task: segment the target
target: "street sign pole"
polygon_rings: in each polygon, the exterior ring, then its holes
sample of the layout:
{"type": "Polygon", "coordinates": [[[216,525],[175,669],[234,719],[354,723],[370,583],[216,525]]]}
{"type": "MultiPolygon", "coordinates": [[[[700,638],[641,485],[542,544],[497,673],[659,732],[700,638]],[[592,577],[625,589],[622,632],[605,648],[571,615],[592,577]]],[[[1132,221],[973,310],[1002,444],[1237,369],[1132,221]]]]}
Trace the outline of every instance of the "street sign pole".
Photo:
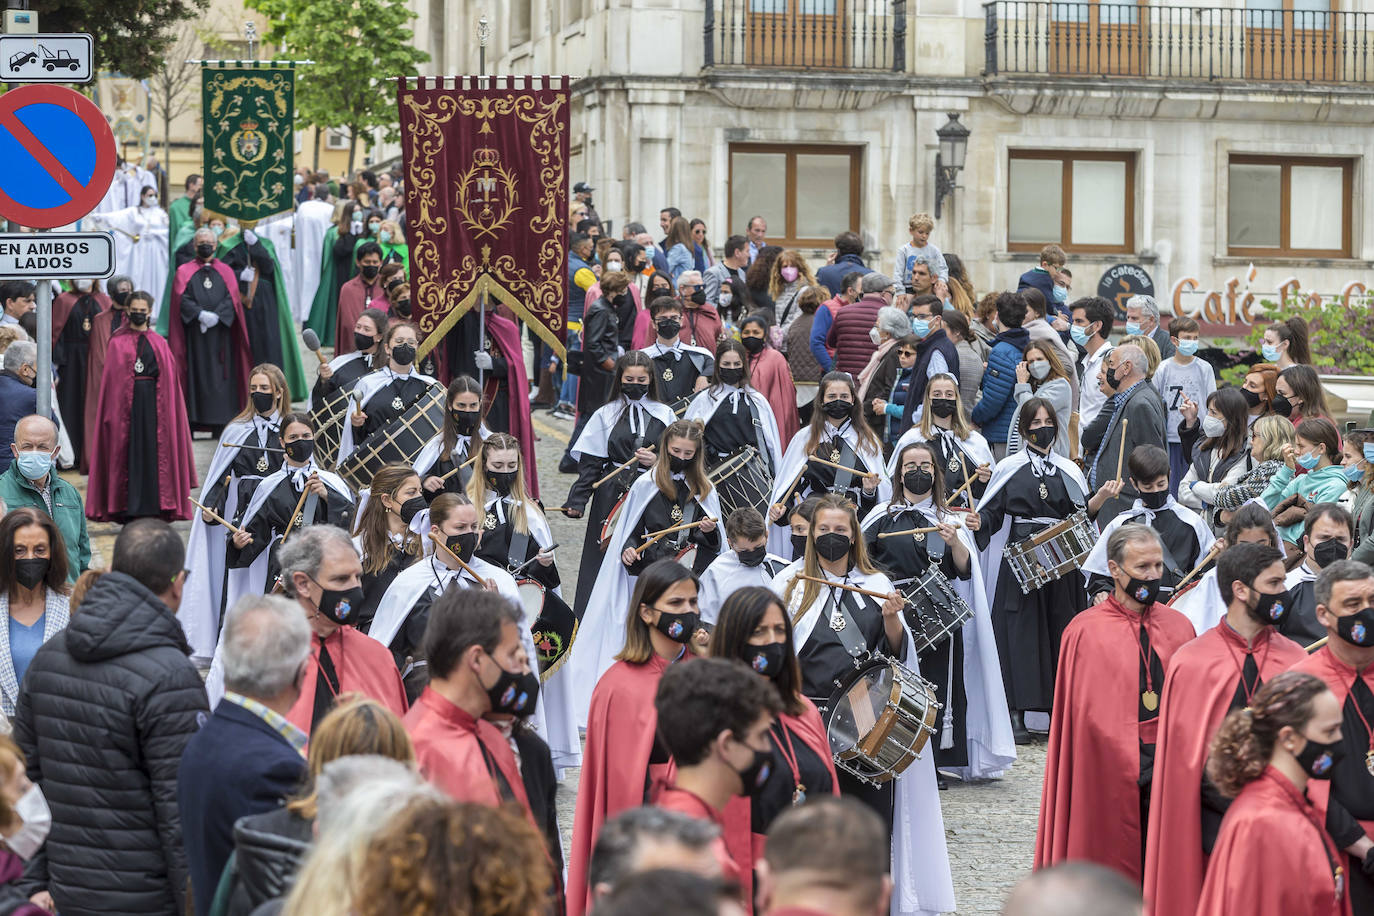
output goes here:
{"type": "MultiPolygon", "coordinates": [[[[37,338],[37,360],[35,381],[37,400],[37,411],[40,416],[52,417],[52,322],[53,318],[52,299],[52,281],[40,278],[37,282],[36,296],[37,338]]],[[[73,422],[69,419],[64,418],[65,422],[73,422]]]]}

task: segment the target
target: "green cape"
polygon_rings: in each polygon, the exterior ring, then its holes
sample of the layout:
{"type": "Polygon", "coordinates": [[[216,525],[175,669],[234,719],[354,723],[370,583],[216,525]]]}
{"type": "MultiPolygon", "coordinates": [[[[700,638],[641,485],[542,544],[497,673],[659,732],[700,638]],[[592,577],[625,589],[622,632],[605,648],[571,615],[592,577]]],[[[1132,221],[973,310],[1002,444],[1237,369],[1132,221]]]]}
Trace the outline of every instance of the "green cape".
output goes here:
{"type": "Polygon", "coordinates": [[[338,237],[338,226],[330,224],[323,238],[320,271],[320,280],[305,326],[315,331],[323,346],[333,346],[335,342],[335,325],[337,317],[337,302],[332,293],[334,285],[334,264],[332,249],[338,237]]]}

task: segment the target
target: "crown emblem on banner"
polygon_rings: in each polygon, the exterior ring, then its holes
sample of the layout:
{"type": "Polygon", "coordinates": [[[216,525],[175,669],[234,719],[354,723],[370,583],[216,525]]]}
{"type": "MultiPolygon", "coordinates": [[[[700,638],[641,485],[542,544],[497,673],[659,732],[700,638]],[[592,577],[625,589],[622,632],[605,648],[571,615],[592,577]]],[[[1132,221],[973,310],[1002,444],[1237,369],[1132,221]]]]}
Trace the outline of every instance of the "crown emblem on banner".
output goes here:
{"type": "Polygon", "coordinates": [[[502,162],[499,151],[484,147],[474,151],[471,166],[457,178],[455,209],[463,225],[477,237],[488,236],[494,237],[512,224],[512,217],[519,211],[517,185],[517,175],[502,162]]]}

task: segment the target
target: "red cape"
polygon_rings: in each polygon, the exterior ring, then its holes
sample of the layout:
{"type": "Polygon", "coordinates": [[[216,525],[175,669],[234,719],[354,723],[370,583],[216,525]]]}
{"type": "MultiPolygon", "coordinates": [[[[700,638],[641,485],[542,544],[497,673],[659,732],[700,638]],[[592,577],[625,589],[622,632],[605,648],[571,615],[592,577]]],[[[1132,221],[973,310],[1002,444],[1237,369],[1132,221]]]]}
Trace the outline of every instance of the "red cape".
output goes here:
{"type": "Polygon", "coordinates": [[[587,875],[592,849],[605,821],[624,810],[643,806],[656,725],[654,699],[659,679],[671,662],[655,654],[643,665],[617,661],[598,681],[591,696],[575,818],[568,863],[567,916],[583,916],[591,904],[587,875]]]}
{"type": "MultiPolygon", "coordinates": [[[[114,309],[112,301],[107,301],[103,306],[103,311],[92,320],[92,327],[88,340],[88,360],[84,409],[84,438],[86,443],[93,443],[94,431],[98,415],[98,409],[105,356],[111,334],[112,323],[117,316],[122,321],[123,311],[114,309]]],[[[83,448],[80,467],[81,474],[89,474],[91,448],[83,448]]],[[[74,418],[63,418],[68,423],[74,422],[74,418]]]]}
{"type": "MultiPolygon", "coordinates": [[[[83,294],[73,291],[60,294],[53,301],[52,332],[52,340],[55,347],[73,307],[83,294]]],[[[112,302],[105,294],[98,292],[91,293],[102,313],[111,308],[112,302]]],[[[94,319],[92,323],[94,331],[94,319]]]]}
{"type": "MultiPolygon", "coordinates": [[[[1357,676],[1364,680],[1367,686],[1374,691],[1374,664],[1359,672],[1342,662],[1333,654],[1328,645],[1322,648],[1293,666],[1291,670],[1299,671],[1320,677],[1328,686],[1343,709],[1349,694],[1350,688],[1357,676]]],[[[1327,808],[1331,783],[1327,780],[1310,780],[1307,792],[1314,805],[1324,816],[1327,808]]],[[[1360,824],[1369,837],[1374,838],[1374,821],[1361,820],[1360,824]]],[[[1347,753],[1363,754],[1367,750],[1362,746],[1356,749],[1347,747],[1347,753]]]]}
{"type": "MultiPolygon", "coordinates": [[[[326,643],[339,682],[340,696],[355,691],[375,700],[400,717],[405,717],[408,707],[403,684],[393,656],[385,646],[349,626],[341,626],[327,638],[326,643]]],[[[310,733],[319,664],[320,637],[312,632],[310,661],[307,665],[299,697],[288,713],[288,719],[304,732],[310,733]]]]}
{"type": "Polygon", "coordinates": [[[113,335],[103,356],[96,419],[89,432],[88,452],[101,458],[90,473],[86,505],[87,518],[98,521],[115,521],[127,509],[129,425],[131,416],[138,337],[147,337],[161,372],[156,385],[157,399],[159,504],[163,521],[190,519],[189,492],[198,482],[182,388],[172,370],[176,364],[166,341],[154,331],[135,332],[124,327],[113,335]]]}
{"type": "MultiPolygon", "coordinates": [[[[1207,868],[1202,850],[1201,809],[1201,782],[1211,740],[1226,714],[1239,686],[1247,647],[1244,639],[1224,621],[1178,650],[1169,664],[1162,696],[1146,848],[1144,892],[1154,914],[1194,913],[1207,868]]],[[[1252,648],[1263,683],[1307,658],[1303,648],[1271,627],[1263,627],[1252,648]]]]}
{"type": "Polygon", "coordinates": [[[523,781],[510,744],[495,726],[483,719],[476,719],[427,686],[403,720],[414,745],[417,764],[425,778],[456,800],[497,807],[503,804],[498,785],[489,772],[483,753],[484,747],[532,823],[534,823],[523,781]]]}
{"type": "MultiPolygon", "coordinates": [[[[533,498],[539,498],[537,467],[533,459],[535,439],[531,420],[528,393],[529,387],[519,329],[514,322],[497,314],[489,314],[485,327],[505,357],[507,366],[506,387],[509,403],[510,433],[520,441],[527,488],[533,498]]],[[[490,400],[498,390],[495,378],[487,377],[485,395],[490,400]]]]}
{"type": "Polygon", "coordinates": [[[783,354],[766,344],[759,354],[750,357],[750,384],[763,395],[772,407],[779,429],[779,445],[784,452],[801,426],[796,404],[796,390],[786,358],[783,354]]]}
{"type": "MultiPolygon", "coordinates": [[[[236,277],[227,265],[217,259],[211,262],[213,269],[220,274],[230,292],[235,312],[235,319],[231,332],[234,343],[235,359],[238,365],[238,384],[234,395],[236,404],[247,403],[248,397],[249,379],[252,367],[252,353],[246,326],[246,318],[238,290],[236,277]]],[[[180,302],[190,278],[201,266],[200,261],[194,260],[182,265],[176,272],[173,284],[168,327],[168,341],[179,368],[178,374],[185,392],[188,376],[186,349],[185,326],[180,317],[180,302]]]]}
{"type": "Polygon", "coordinates": [[[338,298],[335,349],[335,356],[354,352],[353,327],[363,311],[370,307],[375,307],[386,314],[389,309],[389,302],[379,283],[374,284],[370,298],[360,273],[351,278],[342,285],[338,298]]]}
{"type": "MultiPolygon", "coordinates": [[[[713,850],[721,866],[723,881],[741,884],[741,898],[745,887],[743,875],[749,861],[741,862],[729,848],[729,837],[724,833],[728,828],[723,813],[716,810],[697,795],[674,786],[662,788],[656,795],[653,802],[654,806],[683,814],[696,819],[714,823],[722,829],[722,836],[717,837],[713,845],[713,850]]],[[[744,801],[747,805],[747,797],[737,795],[734,801],[744,801]]],[[[747,835],[745,841],[747,855],[747,835]]]]}
{"type": "Polygon", "coordinates": [[[1140,649],[1137,637],[1142,618],[1152,647],[1167,672],[1174,651],[1195,637],[1192,624],[1180,613],[1158,602],[1143,615],[1136,615],[1111,598],[1078,614],[1065,630],[1060,653],[1034,862],[1035,870],[1069,860],[1087,860],[1115,869],[1138,884],[1141,880],[1141,837],[1139,781],[1140,742],[1154,743],[1158,721],[1138,722],[1140,649]]]}
{"type": "MultiPolygon", "coordinates": [[[[1352,911],[1348,889],[1337,901],[1331,862],[1345,864],[1346,856],[1338,851],[1324,828],[1324,818],[1289,779],[1270,766],[1258,779],[1243,788],[1225,815],[1201,893],[1196,916],[1350,916],[1352,911]]],[[[1309,780],[1309,788],[1324,781],[1309,780]]]]}

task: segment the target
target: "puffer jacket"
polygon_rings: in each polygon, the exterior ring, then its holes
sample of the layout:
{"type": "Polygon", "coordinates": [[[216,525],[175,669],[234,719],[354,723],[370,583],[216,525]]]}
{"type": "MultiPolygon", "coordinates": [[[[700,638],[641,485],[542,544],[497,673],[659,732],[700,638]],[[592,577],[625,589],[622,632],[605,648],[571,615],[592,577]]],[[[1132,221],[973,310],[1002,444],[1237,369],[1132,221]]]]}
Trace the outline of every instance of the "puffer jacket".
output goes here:
{"type": "Polygon", "coordinates": [[[986,440],[991,443],[1005,443],[1008,438],[1008,430],[1016,411],[1014,392],[1016,377],[1015,371],[1029,340],[1028,332],[1020,328],[1006,330],[999,334],[989,354],[982,384],[982,396],[971,412],[971,421],[980,428],[986,440]]]}
{"type": "Polygon", "coordinates": [[[41,647],[30,665],[14,721],[14,737],[28,759],[28,777],[41,786],[54,818],[45,848],[29,862],[19,887],[27,894],[48,889],[63,916],[126,914],[178,916],[186,911],[187,866],[183,849],[176,793],[177,768],[184,748],[209,712],[205,688],[189,657],[190,647],[171,609],[129,575],[111,571],[92,587],[69,626],[41,647]]]}
{"type": "Polygon", "coordinates": [[[313,839],[313,823],[284,807],[272,811],[240,818],[233,827],[235,850],[226,866],[209,916],[247,916],[267,901],[284,896],[288,892],[313,839]]]}
{"type": "Polygon", "coordinates": [[[880,294],[870,294],[836,313],[825,343],[834,349],[834,370],[848,372],[856,378],[876,349],[869,332],[875,327],[878,311],[887,304],[880,294]]]}

